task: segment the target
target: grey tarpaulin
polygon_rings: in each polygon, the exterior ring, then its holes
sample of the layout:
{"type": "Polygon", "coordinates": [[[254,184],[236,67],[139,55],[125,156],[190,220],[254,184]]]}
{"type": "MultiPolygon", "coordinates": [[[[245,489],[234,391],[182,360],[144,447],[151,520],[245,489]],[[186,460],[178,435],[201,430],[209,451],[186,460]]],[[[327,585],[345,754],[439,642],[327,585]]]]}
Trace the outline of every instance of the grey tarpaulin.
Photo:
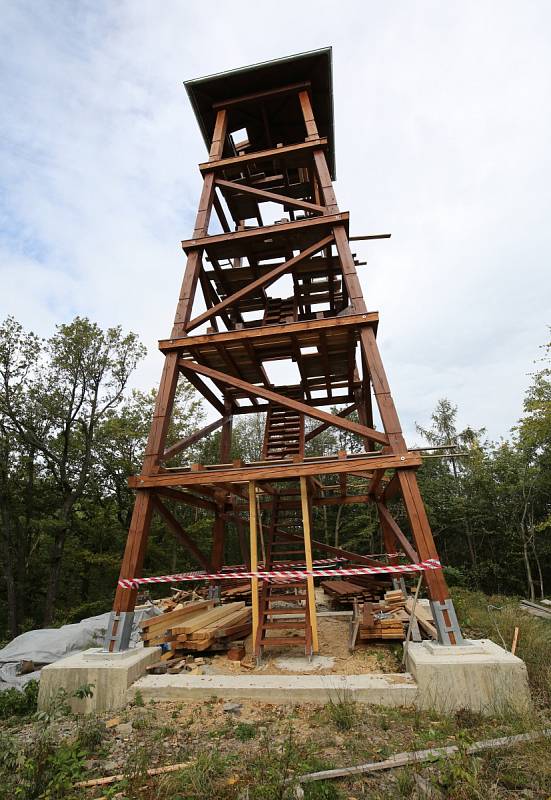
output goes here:
{"type": "MultiPolygon", "coordinates": [[[[94,647],[102,646],[110,615],[107,613],[84,619],[77,623],[55,628],[40,629],[26,632],[15,638],[0,651],[0,691],[12,687],[21,688],[30,680],[39,680],[40,670],[24,675],[18,674],[20,664],[24,661],[33,662],[37,667],[52,663],[68,655],[94,647]]],[[[138,627],[140,621],[161,612],[153,606],[138,608],[135,613],[130,645],[132,647],[141,646],[138,627]]]]}

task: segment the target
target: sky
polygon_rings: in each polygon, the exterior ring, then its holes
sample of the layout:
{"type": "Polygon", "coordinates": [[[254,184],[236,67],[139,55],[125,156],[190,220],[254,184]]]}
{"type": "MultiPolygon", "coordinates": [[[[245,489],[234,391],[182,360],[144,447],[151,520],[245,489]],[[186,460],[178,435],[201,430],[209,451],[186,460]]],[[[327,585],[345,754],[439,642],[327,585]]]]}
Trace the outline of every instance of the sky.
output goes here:
{"type": "Polygon", "coordinates": [[[156,341],[169,335],[185,263],[179,240],[190,237],[201,185],[197,164],[205,158],[205,149],[182,81],[320,47],[333,47],[337,174],[336,190],[340,208],[351,212],[350,234],[392,232],[391,240],[357,243],[353,251],[368,264],[358,268],[368,308],[380,312],[378,340],[406,438],[416,441],[415,422],[426,426],[438,398],[446,397],[459,407],[458,426],[486,427],[491,439],[506,436],[521,414],[523,397],[542,344],[549,340],[551,281],[551,47],[551,4],[546,1],[374,2],[367,0],[280,2],[201,3],[193,0],[95,0],[2,0],[0,20],[1,117],[0,122],[0,320],[9,314],[43,337],[78,314],[105,326],[120,325],[139,334],[149,353],[132,380],[143,389],[158,385],[162,364],[156,341]]]}

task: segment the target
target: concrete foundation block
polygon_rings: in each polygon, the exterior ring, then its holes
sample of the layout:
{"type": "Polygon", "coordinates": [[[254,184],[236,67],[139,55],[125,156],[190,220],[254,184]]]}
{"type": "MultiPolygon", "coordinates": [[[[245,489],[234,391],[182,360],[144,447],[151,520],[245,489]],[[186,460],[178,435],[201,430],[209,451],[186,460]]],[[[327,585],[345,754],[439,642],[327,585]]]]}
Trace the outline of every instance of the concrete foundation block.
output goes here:
{"type": "Polygon", "coordinates": [[[489,640],[466,640],[464,645],[456,647],[442,646],[433,642],[409,643],[405,666],[415,679],[418,689],[416,705],[421,708],[432,709],[442,713],[450,713],[463,708],[489,715],[511,711],[522,713],[531,708],[531,701],[526,667],[523,661],[489,640]]]}
{"type": "Polygon", "coordinates": [[[74,713],[87,713],[114,710],[125,706],[127,702],[127,691],[132,684],[145,674],[147,666],[159,659],[160,648],[156,647],[147,648],[140,647],[117,653],[106,653],[99,648],[95,648],[69,656],[45,667],[41,670],[38,704],[39,710],[47,710],[54,701],[60,690],[64,690],[68,695],[67,699],[74,713]],[[81,699],[72,696],[76,690],[86,684],[93,684],[93,697],[81,699]]]}

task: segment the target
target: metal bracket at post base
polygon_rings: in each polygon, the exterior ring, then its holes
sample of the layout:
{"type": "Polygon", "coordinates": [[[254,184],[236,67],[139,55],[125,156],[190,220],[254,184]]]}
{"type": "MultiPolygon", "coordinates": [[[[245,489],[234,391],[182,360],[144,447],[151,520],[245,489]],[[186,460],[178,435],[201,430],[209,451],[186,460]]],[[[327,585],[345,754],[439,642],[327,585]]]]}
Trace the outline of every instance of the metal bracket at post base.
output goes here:
{"type": "Polygon", "coordinates": [[[438,642],[443,645],[462,645],[464,642],[457,618],[452,598],[442,601],[431,600],[430,603],[434,622],[438,636],[438,642]],[[447,612],[450,621],[449,625],[445,622],[444,612],[447,612]],[[453,643],[450,638],[450,633],[453,633],[455,640],[453,643]]]}
{"type": "Polygon", "coordinates": [[[119,652],[129,649],[130,639],[133,625],[134,613],[133,611],[122,612],[112,611],[110,616],[103,647],[104,652],[119,652]]]}

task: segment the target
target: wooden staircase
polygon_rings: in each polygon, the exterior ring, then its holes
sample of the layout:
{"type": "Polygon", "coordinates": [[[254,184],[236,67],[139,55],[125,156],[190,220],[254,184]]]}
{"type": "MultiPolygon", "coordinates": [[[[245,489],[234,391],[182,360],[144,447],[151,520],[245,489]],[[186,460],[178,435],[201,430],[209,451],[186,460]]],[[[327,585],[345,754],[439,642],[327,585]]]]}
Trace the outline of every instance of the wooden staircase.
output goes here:
{"type": "MultiPolygon", "coordinates": [[[[260,664],[265,648],[303,647],[305,655],[311,658],[313,651],[312,624],[310,616],[310,606],[315,607],[313,580],[301,579],[273,578],[262,582],[259,597],[259,620],[254,649],[256,659],[260,664]]],[[[303,535],[303,528],[299,502],[293,507],[289,508],[287,503],[284,509],[280,507],[280,494],[275,494],[272,500],[271,517],[265,549],[265,569],[269,571],[278,570],[278,565],[297,561],[297,566],[306,564],[306,555],[304,541],[290,540],[285,536],[285,532],[303,535]]]]}
{"type": "Polygon", "coordinates": [[[299,412],[277,405],[271,404],[268,410],[264,437],[262,457],[264,460],[281,459],[295,456],[302,459],[304,455],[304,443],[305,439],[304,422],[304,415],[299,412]]]}

